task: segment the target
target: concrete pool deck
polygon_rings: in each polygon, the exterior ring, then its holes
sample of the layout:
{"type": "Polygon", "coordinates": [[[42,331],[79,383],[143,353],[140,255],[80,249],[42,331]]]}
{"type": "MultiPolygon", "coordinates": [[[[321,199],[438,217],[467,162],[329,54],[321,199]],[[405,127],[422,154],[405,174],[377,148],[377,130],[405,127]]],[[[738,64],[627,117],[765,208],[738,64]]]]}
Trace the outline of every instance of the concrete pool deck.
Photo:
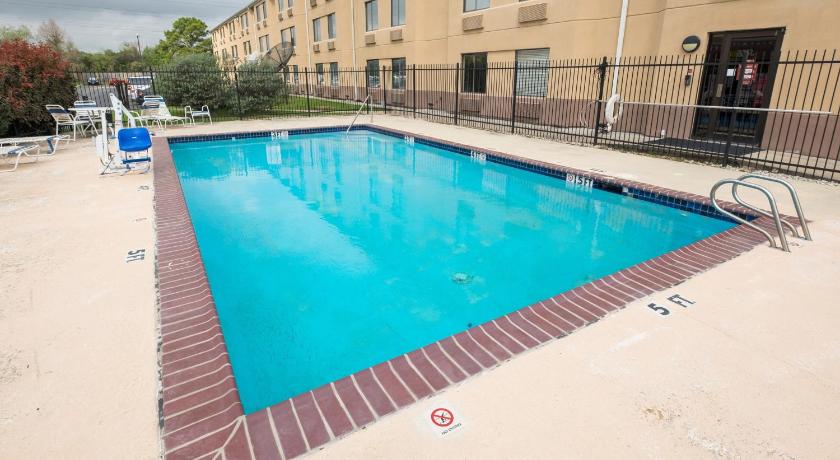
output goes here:
{"type": "MultiPolygon", "coordinates": [[[[653,301],[670,307],[672,314],[661,318],[645,306],[651,301],[643,298],[598,324],[520,356],[482,376],[448,388],[442,394],[399,411],[313,454],[333,458],[429,458],[433,457],[556,458],[561,451],[565,456],[824,457],[840,449],[835,433],[840,429],[840,321],[831,287],[840,272],[840,187],[796,180],[816,241],[794,241],[793,253],[787,254],[762,246],[670,290],[652,296],[653,301]],[[463,426],[451,436],[437,437],[424,424],[430,407],[438,402],[454,409],[463,426]],[[674,292],[695,302],[688,310],[669,303],[666,298],[674,292]]],[[[151,175],[97,178],[98,164],[89,140],[81,140],[56,156],[0,177],[0,221],[5,231],[0,271],[0,440],[0,457],[90,457],[153,458],[158,456],[155,297],[151,255],[141,262],[124,262],[128,250],[154,247],[151,200],[151,175]]],[[[736,171],[378,115],[374,124],[469,144],[703,195],[720,178],[738,176],[736,171]]],[[[348,117],[239,122],[167,130],[168,135],[347,124],[348,117]]],[[[779,196],[784,213],[793,211],[779,196]]]]}

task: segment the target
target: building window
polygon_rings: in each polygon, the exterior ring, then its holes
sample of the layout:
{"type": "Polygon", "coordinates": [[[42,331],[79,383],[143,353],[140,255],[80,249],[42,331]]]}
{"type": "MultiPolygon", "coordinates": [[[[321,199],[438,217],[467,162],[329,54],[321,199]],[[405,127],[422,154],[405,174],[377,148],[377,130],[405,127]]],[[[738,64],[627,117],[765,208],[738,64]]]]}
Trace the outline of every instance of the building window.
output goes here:
{"type": "Polygon", "coordinates": [[[405,25],[405,10],[406,4],[405,0],[391,0],[391,25],[394,26],[405,25]]]}
{"type": "Polygon", "coordinates": [[[330,82],[331,86],[339,86],[339,71],[338,62],[331,62],[329,65],[330,78],[330,82]]]}
{"type": "Polygon", "coordinates": [[[540,49],[516,50],[516,56],[517,75],[516,84],[516,92],[517,96],[545,97],[547,92],[548,76],[549,52],[548,48],[540,49]]]}
{"type": "Polygon", "coordinates": [[[393,58],[392,61],[392,80],[391,84],[393,89],[397,89],[401,90],[405,89],[406,83],[406,58],[393,58]]]}
{"type": "Polygon", "coordinates": [[[289,28],[281,30],[281,42],[290,44],[292,46],[296,46],[296,41],[295,26],[289,28]]]}
{"type": "Polygon", "coordinates": [[[240,24],[241,28],[244,32],[248,27],[248,17],[247,13],[240,16],[240,24]]]}
{"type": "Polygon", "coordinates": [[[380,85],[379,64],[379,60],[368,60],[367,63],[366,70],[368,86],[374,88],[378,88],[380,85]]]}
{"type": "Polygon", "coordinates": [[[266,6],[265,2],[258,4],[255,8],[256,19],[258,23],[259,22],[265,20],[267,17],[267,13],[266,6]]]}
{"type": "Polygon", "coordinates": [[[317,18],[313,20],[313,41],[316,42],[320,42],[321,40],[321,18],[317,18]]]}
{"type": "Polygon", "coordinates": [[[252,49],[250,41],[245,41],[243,44],[243,50],[246,56],[252,54],[252,49]]]}
{"type": "Polygon", "coordinates": [[[315,69],[317,81],[318,86],[319,85],[323,85],[324,83],[324,67],[323,63],[316,63],[315,69]]]}
{"type": "Polygon", "coordinates": [[[294,0],[287,0],[287,6],[288,8],[292,8],[294,5],[294,0]]]}
{"type": "Polygon", "coordinates": [[[366,31],[372,31],[378,29],[378,13],[377,0],[372,0],[365,2],[366,26],[366,31]]]}
{"type": "Polygon", "coordinates": [[[238,49],[237,45],[233,45],[231,48],[231,55],[233,59],[237,59],[238,57],[238,49]]]}
{"type": "Polygon", "coordinates": [[[336,39],[336,18],[335,13],[327,15],[327,19],[328,37],[330,39],[336,39]]]}
{"type": "Polygon", "coordinates": [[[463,66],[462,91],[469,93],[486,93],[487,67],[487,53],[472,53],[463,55],[463,66]]]}
{"type": "Polygon", "coordinates": [[[267,52],[269,48],[269,38],[268,34],[263,36],[259,37],[259,50],[262,54],[263,53],[267,52]]]}
{"type": "Polygon", "coordinates": [[[490,0],[464,0],[463,9],[464,12],[468,12],[489,8],[490,4],[490,0]]]}

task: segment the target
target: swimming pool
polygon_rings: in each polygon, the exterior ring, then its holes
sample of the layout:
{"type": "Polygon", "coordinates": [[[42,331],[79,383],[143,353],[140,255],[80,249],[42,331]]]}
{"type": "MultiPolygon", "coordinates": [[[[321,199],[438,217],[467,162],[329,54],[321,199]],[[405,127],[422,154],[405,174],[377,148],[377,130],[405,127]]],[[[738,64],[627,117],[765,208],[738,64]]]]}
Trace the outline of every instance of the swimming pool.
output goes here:
{"type": "Polygon", "coordinates": [[[378,132],[360,131],[295,134],[282,140],[267,137],[172,143],[171,150],[206,269],[245,413],[250,413],[523,307],[733,227],[729,222],[627,196],[620,188],[608,191],[584,177],[569,176],[564,180],[492,162],[479,152],[464,155],[439,146],[378,132]]]}

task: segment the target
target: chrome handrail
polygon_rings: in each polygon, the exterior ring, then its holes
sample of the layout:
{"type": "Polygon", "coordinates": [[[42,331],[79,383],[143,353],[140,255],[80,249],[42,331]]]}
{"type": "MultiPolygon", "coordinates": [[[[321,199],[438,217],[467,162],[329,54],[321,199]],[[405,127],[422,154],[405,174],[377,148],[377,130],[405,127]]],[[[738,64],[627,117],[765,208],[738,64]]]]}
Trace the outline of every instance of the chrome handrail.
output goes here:
{"type": "Polygon", "coordinates": [[[713,206],[718,212],[729,217],[735,221],[750,227],[764,235],[768,240],[772,248],[779,248],[775,240],[769,232],[729,211],[725,210],[717,203],[716,196],[717,191],[722,185],[731,184],[733,188],[733,195],[736,187],[741,186],[760,191],[767,197],[772,213],[770,217],[772,217],[781,243],[781,249],[786,252],[790,252],[787,240],[782,225],[775,199],[769,190],[759,185],[736,179],[725,179],[718,182],[711,188],[710,195],[710,199],[713,206]]]}
{"type": "Polygon", "coordinates": [[[349,133],[349,132],[352,128],[357,120],[361,112],[365,107],[366,106],[370,107],[369,106],[370,95],[368,95],[356,113],[353,120],[345,132],[345,134],[349,133]]]}
{"type": "MultiPolygon", "coordinates": [[[[782,219],[781,222],[789,228],[795,236],[812,242],[812,237],[810,232],[796,191],[790,183],[781,179],[758,174],[751,173],[740,176],[737,180],[742,181],[749,179],[758,179],[776,183],[783,185],[789,191],[795,209],[802,228],[803,236],[801,236],[794,225],[782,219]]],[[[737,190],[737,185],[733,185],[733,197],[739,204],[767,217],[772,217],[769,213],[761,209],[746,203],[739,196],[737,190]]]]}

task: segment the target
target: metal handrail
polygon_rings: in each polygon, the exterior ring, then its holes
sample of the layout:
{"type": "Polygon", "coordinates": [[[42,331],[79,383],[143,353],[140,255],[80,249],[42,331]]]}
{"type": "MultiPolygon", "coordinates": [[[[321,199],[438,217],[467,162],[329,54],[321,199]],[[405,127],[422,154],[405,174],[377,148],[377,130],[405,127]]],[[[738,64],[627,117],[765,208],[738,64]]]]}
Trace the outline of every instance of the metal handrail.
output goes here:
{"type": "Polygon", "coordinates": [[[368,95],[365,99],[360,107],[357,111],[352,122],[351,123],[348,127],[345,133],[347,134],[351,130],[358,118],[361,112],[365,107],[366,106],[370,107],[369,106],[370,95],[368,95]]]}
{"type": "Polygon", "coordinates": [[[759,185],[736,179],[725,179],[718,182],[711,188],[710,195],[710,199],[713,206],[718,212],[729,217],[735,221],[750,227],[764,235],[768,240],[772,248],[779,248],[774,238],[769,232],[729,211],[725,210],[717,203],[716,196],[717,191],[722,185],[731,184],[733,188],[733,196],[735,187],[741,186],[757,190],[764,194],[767,198],[772,212],[771,216],[773,219],[781,244],[781,249],[786,252],[790,252],[789,246],[784,232],[775,199],[769,190],[759,185]]]}
{"type": "MultiPolygon", "coordinates": [[[[777,178],[759,174],[750,173],[741,176],[736,180],[743,181],[750,179],[758,179],[776,183],[783,185],[789,191],[795,209],[802,228],[803,236],[800,236],[795,226],[784,220],[780,221],[789,228],[795,236],[812,242],[812,237],[807,224],[797,193],[791,184],[784,180],[777,178]]],[[[767,217],[772,217],[769,213],[761,209],[746,203],[739,196],[737,190],[737,185],[733,185],[733,197],[739,204],[767,217]]]]}

